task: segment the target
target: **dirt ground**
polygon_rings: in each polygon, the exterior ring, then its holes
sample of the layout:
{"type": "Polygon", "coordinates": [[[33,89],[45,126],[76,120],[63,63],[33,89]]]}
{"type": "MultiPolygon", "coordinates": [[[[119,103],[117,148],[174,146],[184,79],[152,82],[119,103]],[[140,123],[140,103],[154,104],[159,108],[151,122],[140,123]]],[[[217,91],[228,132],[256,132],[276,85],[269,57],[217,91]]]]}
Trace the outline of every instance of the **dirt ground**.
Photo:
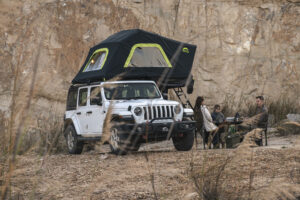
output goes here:
{"type": "Polygon", "coordinates": [[[11,188],[11,199],[156,199],[199,199],[197,184],[211,185],[223,165],[217,189],[214,193],[219,193],[219,199],[267,199],[273,199],[281,193],[275,187],[286,188],[285,193],[293,195],[300,183],[300,149],[297,143],[300,139],[296,135],[287,138],[273,137],[269,139],[270,146],[266,147],[227,149],[202,150],[202,144],[188,152],[179,152],[174,149],[171,141],[146,145],[137,152],[126,156],[116,156],[109,153],[108,145],[98,147],[94,150],[78,155],[61,154],[46,156],[39,156],[35,154],[30,154],[19,156],[17,166],[12,179],[11,188]]]}

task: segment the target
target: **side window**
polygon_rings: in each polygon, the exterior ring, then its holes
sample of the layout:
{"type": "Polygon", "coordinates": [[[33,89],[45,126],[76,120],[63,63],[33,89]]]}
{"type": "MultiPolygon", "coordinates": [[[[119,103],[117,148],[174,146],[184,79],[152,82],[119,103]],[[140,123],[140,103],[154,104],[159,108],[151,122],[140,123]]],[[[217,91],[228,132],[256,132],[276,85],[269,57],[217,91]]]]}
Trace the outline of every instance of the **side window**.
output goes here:
{"type": "Polygon", "coordinates": [[[80,89],[79,92],[79,98],[78,105],[81,106],[86,106],[87,104],[87,97],[88,89],[86,88],[82,88],[84,89],[80,89]]]}
{"type": "Polygon", "coordinates": [[[105,89],[104,91],[106,99],[111,100],[113,91],[109,89],[105,89]]]}
{"type": "Polygon", "coordinates": [[[100,101],[102,103],[101,91],[100,87],[92,87],[90,93],[90,105],[99,105],[100,101]]]}
{"type": "Polygon", "coordinates": [[[77,88],[70,88],[68,93],[67,102],[67,106],[66,110],[68,111],[70,110],[74,110],[76,109],[77,99],[77,92],[78,92],[77,88]]]}
{"type": "Polygon", "coordinates": [[[103,49],[96,50],[90,59],[88,63],[84,69],[83,72],[93,71],[102,69],[103,66],[106,60],[108,54],[108,50],[107,48],[103,48],[103,49]]]}

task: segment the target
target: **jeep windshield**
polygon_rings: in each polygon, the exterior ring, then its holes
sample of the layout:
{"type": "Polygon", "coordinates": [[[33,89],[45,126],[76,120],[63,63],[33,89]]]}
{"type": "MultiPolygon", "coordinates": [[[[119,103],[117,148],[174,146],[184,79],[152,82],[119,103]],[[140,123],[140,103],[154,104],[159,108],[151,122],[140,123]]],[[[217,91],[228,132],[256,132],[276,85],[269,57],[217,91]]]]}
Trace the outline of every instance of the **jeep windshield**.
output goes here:
{"type": "Polygon", "coordinates": [[[134,99],[146,99],[161,98],[160,94],[155,84],[151,83],[116,83],[114,84],[105,84],[104,86],[104,90],[105,96],[107,100],[120,100],[127,99],[125,100],[134,99]]]}

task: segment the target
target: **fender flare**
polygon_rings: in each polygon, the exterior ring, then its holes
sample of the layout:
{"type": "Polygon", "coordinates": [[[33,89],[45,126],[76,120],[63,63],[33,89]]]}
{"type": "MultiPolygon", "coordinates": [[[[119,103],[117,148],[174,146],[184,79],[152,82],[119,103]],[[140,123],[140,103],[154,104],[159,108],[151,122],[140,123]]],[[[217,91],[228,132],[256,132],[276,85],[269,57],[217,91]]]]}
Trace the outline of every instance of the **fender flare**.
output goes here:
{"type": "Polygon", "coordinates": [[[67,118],[66,120],[65,118],[64,125],[64,132],[66,128],[70,125],[72,125],[75,129],[77,136],[79,132],[79,128],[77,124],[76,123],[74,124],[72,119],[71,118],[67,118]]]}

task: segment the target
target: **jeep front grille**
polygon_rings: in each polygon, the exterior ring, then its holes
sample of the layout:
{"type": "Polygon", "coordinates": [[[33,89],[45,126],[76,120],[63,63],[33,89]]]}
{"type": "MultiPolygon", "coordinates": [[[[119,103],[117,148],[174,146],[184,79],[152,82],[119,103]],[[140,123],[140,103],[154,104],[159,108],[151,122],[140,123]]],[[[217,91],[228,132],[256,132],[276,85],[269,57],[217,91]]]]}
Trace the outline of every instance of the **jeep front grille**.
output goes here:
{"type": "Polygon", "coordinates": [[[146,106],[148,107],[143,107],[144,113],[144,119],[146,120],[150,120],[160,118],[173,118],[174,116],[174,106],[146,106]]]}

